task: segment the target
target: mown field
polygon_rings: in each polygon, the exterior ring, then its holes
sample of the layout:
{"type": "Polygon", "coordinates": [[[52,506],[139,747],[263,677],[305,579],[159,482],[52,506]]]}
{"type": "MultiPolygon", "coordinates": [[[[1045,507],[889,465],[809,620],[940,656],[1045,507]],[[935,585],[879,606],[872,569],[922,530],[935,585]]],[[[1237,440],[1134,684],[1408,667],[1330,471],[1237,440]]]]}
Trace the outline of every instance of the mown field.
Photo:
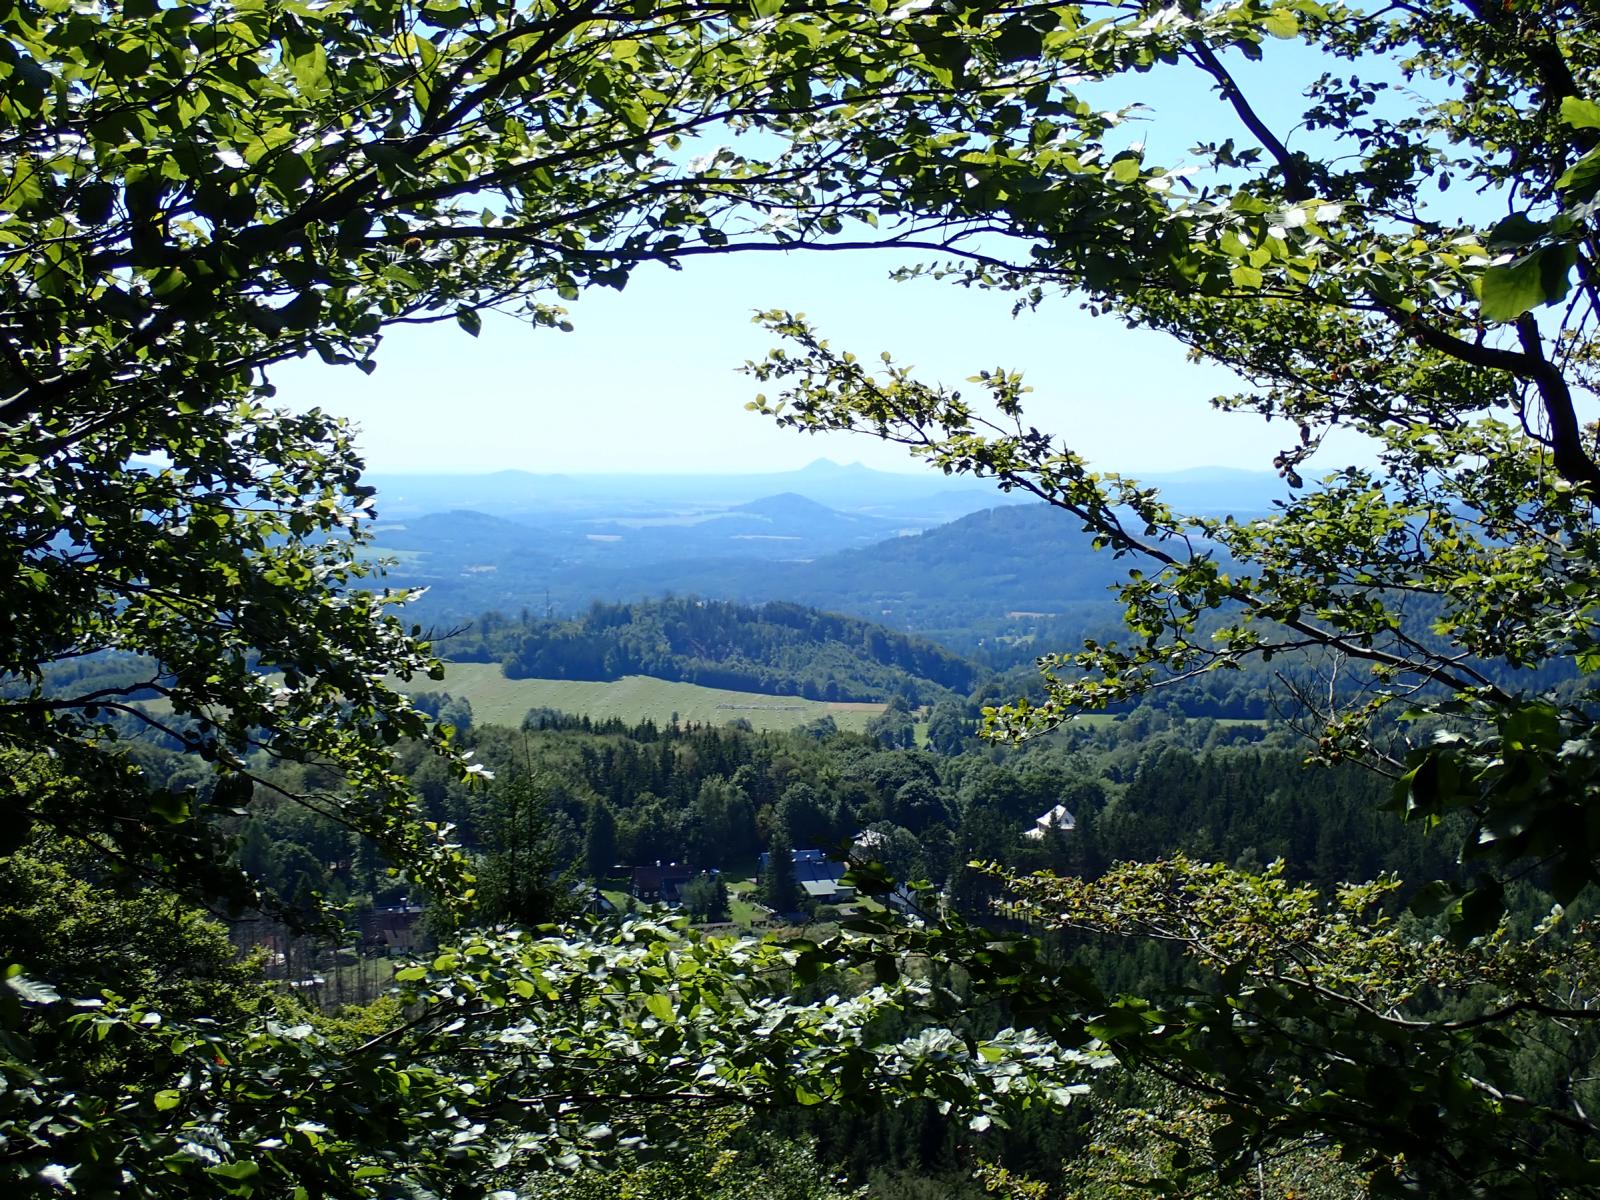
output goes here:
{"type": "MultiPolygon", "coordinates": [[[[1125,719],[1126,714],[1089,712],[1076,714],[1071,718],[1071,722],[1095,728],[1104,728],[1112,726],[1125,719]]],[[[1262,718],[1240,718],[1222,717],[1216,719],[1218,725],[1226,727],[1250,727],[1268,729],[1274,726],[1274,721],[1262,718]]],[[[1188,718],[1193,721],[1203,718],[1188,718]]]]}
{"type": "Polygon", "coordinates": [[[758,729],[789,729],[831,715],[841,728],[858,731],[885,707],[877,703],[834,703],[712,688],[642,676],[628,676],[612,682],[505,678],[498,663],[447,663],[444,681],[420,679],[404,686],[414,691],[442,691],[466,699],[472,706],[474,723],[517,727],[530,708],[547,707],[600,720],[616,717],[632,725],[648,718],[663,725],[676,713],[680,721],[718,725],[742,718],[758,729]]]}

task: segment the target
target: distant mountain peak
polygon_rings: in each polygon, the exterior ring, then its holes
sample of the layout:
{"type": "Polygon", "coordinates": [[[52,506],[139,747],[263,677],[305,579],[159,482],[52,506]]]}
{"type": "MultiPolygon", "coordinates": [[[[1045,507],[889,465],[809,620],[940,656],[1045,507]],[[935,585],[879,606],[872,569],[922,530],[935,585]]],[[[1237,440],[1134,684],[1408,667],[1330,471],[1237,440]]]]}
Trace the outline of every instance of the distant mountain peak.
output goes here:
{"type": "Polygon", "coordinates": [[[419,517],[407,518],[412,525],[427,521],[468,526],[481,526],[518,530],[526,528],[503,517],[468,508],[455,508],[444,511],[425,514],[419,517]]]}
{"type": "Polygon", "coordinates": [[[799,473],[810,475],[827,475],[872,473],[869,468],[858,462],[847,464],[840,464],[826,457],[821,457],[804,466],[799,473]]]}
{"type": "Polygon", "coordinates": [[[734,507],[731,511],[764,515],[781,514],[785,515],[844,516],[835,510],[809,497],[790,491],[763,497],[734,507]]]}
{"type": "Polygon", "coordinates": [[[505,468],[489,472],[465,474],[465,478],[475,478],[496,481],[521,481],[547,483],[567,483],[571,477],[564,473],[535,472],[520,468],[505,468]]]}

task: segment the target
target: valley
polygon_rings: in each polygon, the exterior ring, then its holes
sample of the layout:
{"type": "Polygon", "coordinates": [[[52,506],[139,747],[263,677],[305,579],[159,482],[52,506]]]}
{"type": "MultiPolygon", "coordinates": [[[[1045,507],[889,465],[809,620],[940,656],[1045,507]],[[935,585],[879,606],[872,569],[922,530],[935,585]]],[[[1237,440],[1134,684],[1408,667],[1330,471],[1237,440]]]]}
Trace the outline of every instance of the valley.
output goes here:
{"type": "MultiPolygon", "coordinates": [[[[428,588],[412,611],[441,631],[493,609],[511,618],[574,616],[595,600],[618,602],[677,595],[750,604],[785,601],[857,617],[937,641],[958,653],[982,655],[1021,641],[1029,645],[1115,631],[1121,616],[1107,589],[1125,574],[1121,562],[1095,551],[1074,520],[1028,497],[1009,496],[971,480],[942,484],[936,477],[895,475],[823,462],[789,475],[631,478],[587,477],[413,477],[394,482],[403,504],[381,491],[373,554],[393,557],[389,582],[428,588]],[[545,495],[561,505],[552,511],[532,507],[545,495]]],[[[1204,471],[1156,478],[1199,512],[1248,515],[1267,510],[1280,483],[1270,474],[1204,471]]]]}

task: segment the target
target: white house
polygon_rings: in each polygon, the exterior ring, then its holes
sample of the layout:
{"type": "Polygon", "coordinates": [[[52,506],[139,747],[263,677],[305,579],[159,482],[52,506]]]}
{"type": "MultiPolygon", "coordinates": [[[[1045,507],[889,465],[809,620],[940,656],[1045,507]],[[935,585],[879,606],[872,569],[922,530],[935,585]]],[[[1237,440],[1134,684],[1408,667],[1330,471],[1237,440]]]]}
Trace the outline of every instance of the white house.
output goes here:
{"type": "Polygon", "coordinates": [[[1033,826],[1023,832],[1022,837],[1032,840],[1042,840],[1053,827],[1066,833],[1075,829],[1076,823],[1074,815],[1063,804],[1059,804],[1036,819],[1033,826]]]}

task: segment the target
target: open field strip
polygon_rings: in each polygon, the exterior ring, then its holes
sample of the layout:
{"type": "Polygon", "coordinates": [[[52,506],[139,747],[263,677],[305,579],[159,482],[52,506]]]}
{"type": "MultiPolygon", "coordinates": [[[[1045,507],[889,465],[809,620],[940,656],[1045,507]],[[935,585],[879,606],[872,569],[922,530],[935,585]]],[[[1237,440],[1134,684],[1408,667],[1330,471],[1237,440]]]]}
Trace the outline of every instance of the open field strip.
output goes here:
{"type": "MultiPolygon", "coordinates": [[[[1073,715],[1068,724],[1077,724],[1094,728],[1104,728],[1114,726],[1125,719],[1128,714],[1121,713],[1085,712],[1073,715]]],[[[1189,722],[1212,718],[1221,727],[1251,727],[1265,729],[1273,727],[1274,721],[1264,718],[1245,718],[1223,717],[1208,718],[1191,716],[1186,718],[1189,722]]]]}
{"type": "Polygon", "coordinates": [[[642,676],[627,676],[615,681],[508,679],[498,663],[448,662],[443,682],[419,678],[402,687],[409,691],[440,691],[464,698],[472,705],[474,723],[518,727],[529,709],[545,707],[602,721],[614,717],[633,725],[648,719],[665,725],[676,712],[679,721],[719,725],[742,718],[758,729],[790,729],[830,715],[842,729],[859,731],[886,706],[880,703],[838,703],[721,689],[642,676]]]}

